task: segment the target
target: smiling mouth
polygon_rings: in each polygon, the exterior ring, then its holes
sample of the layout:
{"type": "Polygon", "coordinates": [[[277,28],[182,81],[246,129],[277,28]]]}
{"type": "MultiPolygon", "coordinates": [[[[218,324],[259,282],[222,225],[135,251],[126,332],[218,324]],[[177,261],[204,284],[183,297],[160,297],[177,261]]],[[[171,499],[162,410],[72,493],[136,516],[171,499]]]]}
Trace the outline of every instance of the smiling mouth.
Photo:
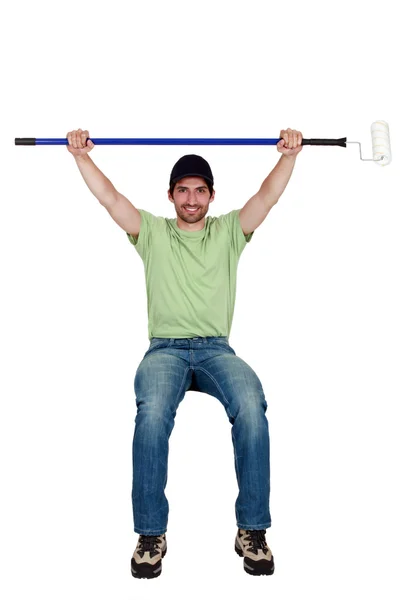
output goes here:
{"type": "Polygon", "coordinates": [[[185,210],[190,213],[195,213],[198,209],[198,207],[194,209],[190,209],[186,207],[184,207],[185,210]]]}

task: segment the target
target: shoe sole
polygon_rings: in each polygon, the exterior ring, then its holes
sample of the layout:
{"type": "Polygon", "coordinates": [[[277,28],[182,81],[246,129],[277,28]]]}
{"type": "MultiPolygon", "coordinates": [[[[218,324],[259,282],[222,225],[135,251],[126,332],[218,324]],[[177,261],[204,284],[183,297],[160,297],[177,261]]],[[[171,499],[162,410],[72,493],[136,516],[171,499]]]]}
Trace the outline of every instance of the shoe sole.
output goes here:
{"type": "MultiPolygon", "coordinates": [[[[243,563],[244,569],[248,574],[256,576],[265,575],[273,575],[275,568],[273,562],[266,560],[253,561],[244,556],[244,561],[243,563]]],[[[240,547],[238,547],[235,540],[235,552],[241,557],[243,557],[243,552],[240,547]]]]}
{"type": "MultiPolygon", "coordinates": [[[[154,565],[147,563],[143,563],[137,564],[135,560],[132,557],[131,562],[131,573],[133,577],[138,578],[144,578],[149,579],[159,577],[162,571],[162,558],[154,565]]],[[[163,559],[167,552],[167,547],[162,553],[162,557],[163,559]]]]}

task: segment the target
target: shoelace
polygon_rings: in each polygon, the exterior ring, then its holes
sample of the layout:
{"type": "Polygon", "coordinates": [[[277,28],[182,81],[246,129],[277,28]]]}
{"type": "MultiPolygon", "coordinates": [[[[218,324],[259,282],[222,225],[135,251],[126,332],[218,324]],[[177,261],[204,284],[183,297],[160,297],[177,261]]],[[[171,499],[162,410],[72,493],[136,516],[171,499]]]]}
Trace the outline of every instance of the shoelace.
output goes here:
{"type": "Polygon", "coordinates": [[[257,554],[259,548],[262,550],[264,554],[267,554],[267,545],[265,539],[266,528],[262,530],[246,530],[247,535],[244,539],[250,541],[249,550],[255,554],[257,554]]]}
{"type": "Polygon", "coordinates": [[[140,550],[138,552],[142,557],[146,551],[149,551],[151,557],[157,554],[159,550],[158,546],[161,542],[161,539],[157,536],[141,536],[140,539],[139,546],[140,550]]]}

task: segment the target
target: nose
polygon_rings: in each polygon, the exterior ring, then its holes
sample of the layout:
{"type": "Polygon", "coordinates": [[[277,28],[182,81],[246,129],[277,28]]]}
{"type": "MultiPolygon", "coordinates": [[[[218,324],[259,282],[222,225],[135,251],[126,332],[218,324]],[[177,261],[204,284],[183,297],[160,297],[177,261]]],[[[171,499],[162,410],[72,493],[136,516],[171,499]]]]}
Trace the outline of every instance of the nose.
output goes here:
{"type": "Polygon", "coordinates": [[[195,206],[196,204],[195,192],[189,191],[188,194],[187,201],[187,205],[192,206],[192,205],[195,206]]]}

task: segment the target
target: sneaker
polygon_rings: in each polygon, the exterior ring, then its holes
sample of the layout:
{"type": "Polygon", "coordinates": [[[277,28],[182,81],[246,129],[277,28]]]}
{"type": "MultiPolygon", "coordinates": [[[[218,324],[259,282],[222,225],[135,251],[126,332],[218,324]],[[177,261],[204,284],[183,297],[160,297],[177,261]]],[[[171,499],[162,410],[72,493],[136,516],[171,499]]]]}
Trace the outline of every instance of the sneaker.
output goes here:
{"type": "Polygon", "coordinates": [[[239,528],[235,540],[235,551],[240,557],[244,556],[244,569],[248,574],[255,575],[271,575],[274,571],[274,561],[273,556],[266,542],[265,537],[266,529],[258,530],[245,530],[239,528]]]}
{"type": "Polygon", "coordinates": [[[131,560],[131,572],[134,578],[154,578],[160,576],[162,568],[161,562],[167,551],[166,533],[156,536],[139,535],[139,539],[134,553],[131,560]]]}

